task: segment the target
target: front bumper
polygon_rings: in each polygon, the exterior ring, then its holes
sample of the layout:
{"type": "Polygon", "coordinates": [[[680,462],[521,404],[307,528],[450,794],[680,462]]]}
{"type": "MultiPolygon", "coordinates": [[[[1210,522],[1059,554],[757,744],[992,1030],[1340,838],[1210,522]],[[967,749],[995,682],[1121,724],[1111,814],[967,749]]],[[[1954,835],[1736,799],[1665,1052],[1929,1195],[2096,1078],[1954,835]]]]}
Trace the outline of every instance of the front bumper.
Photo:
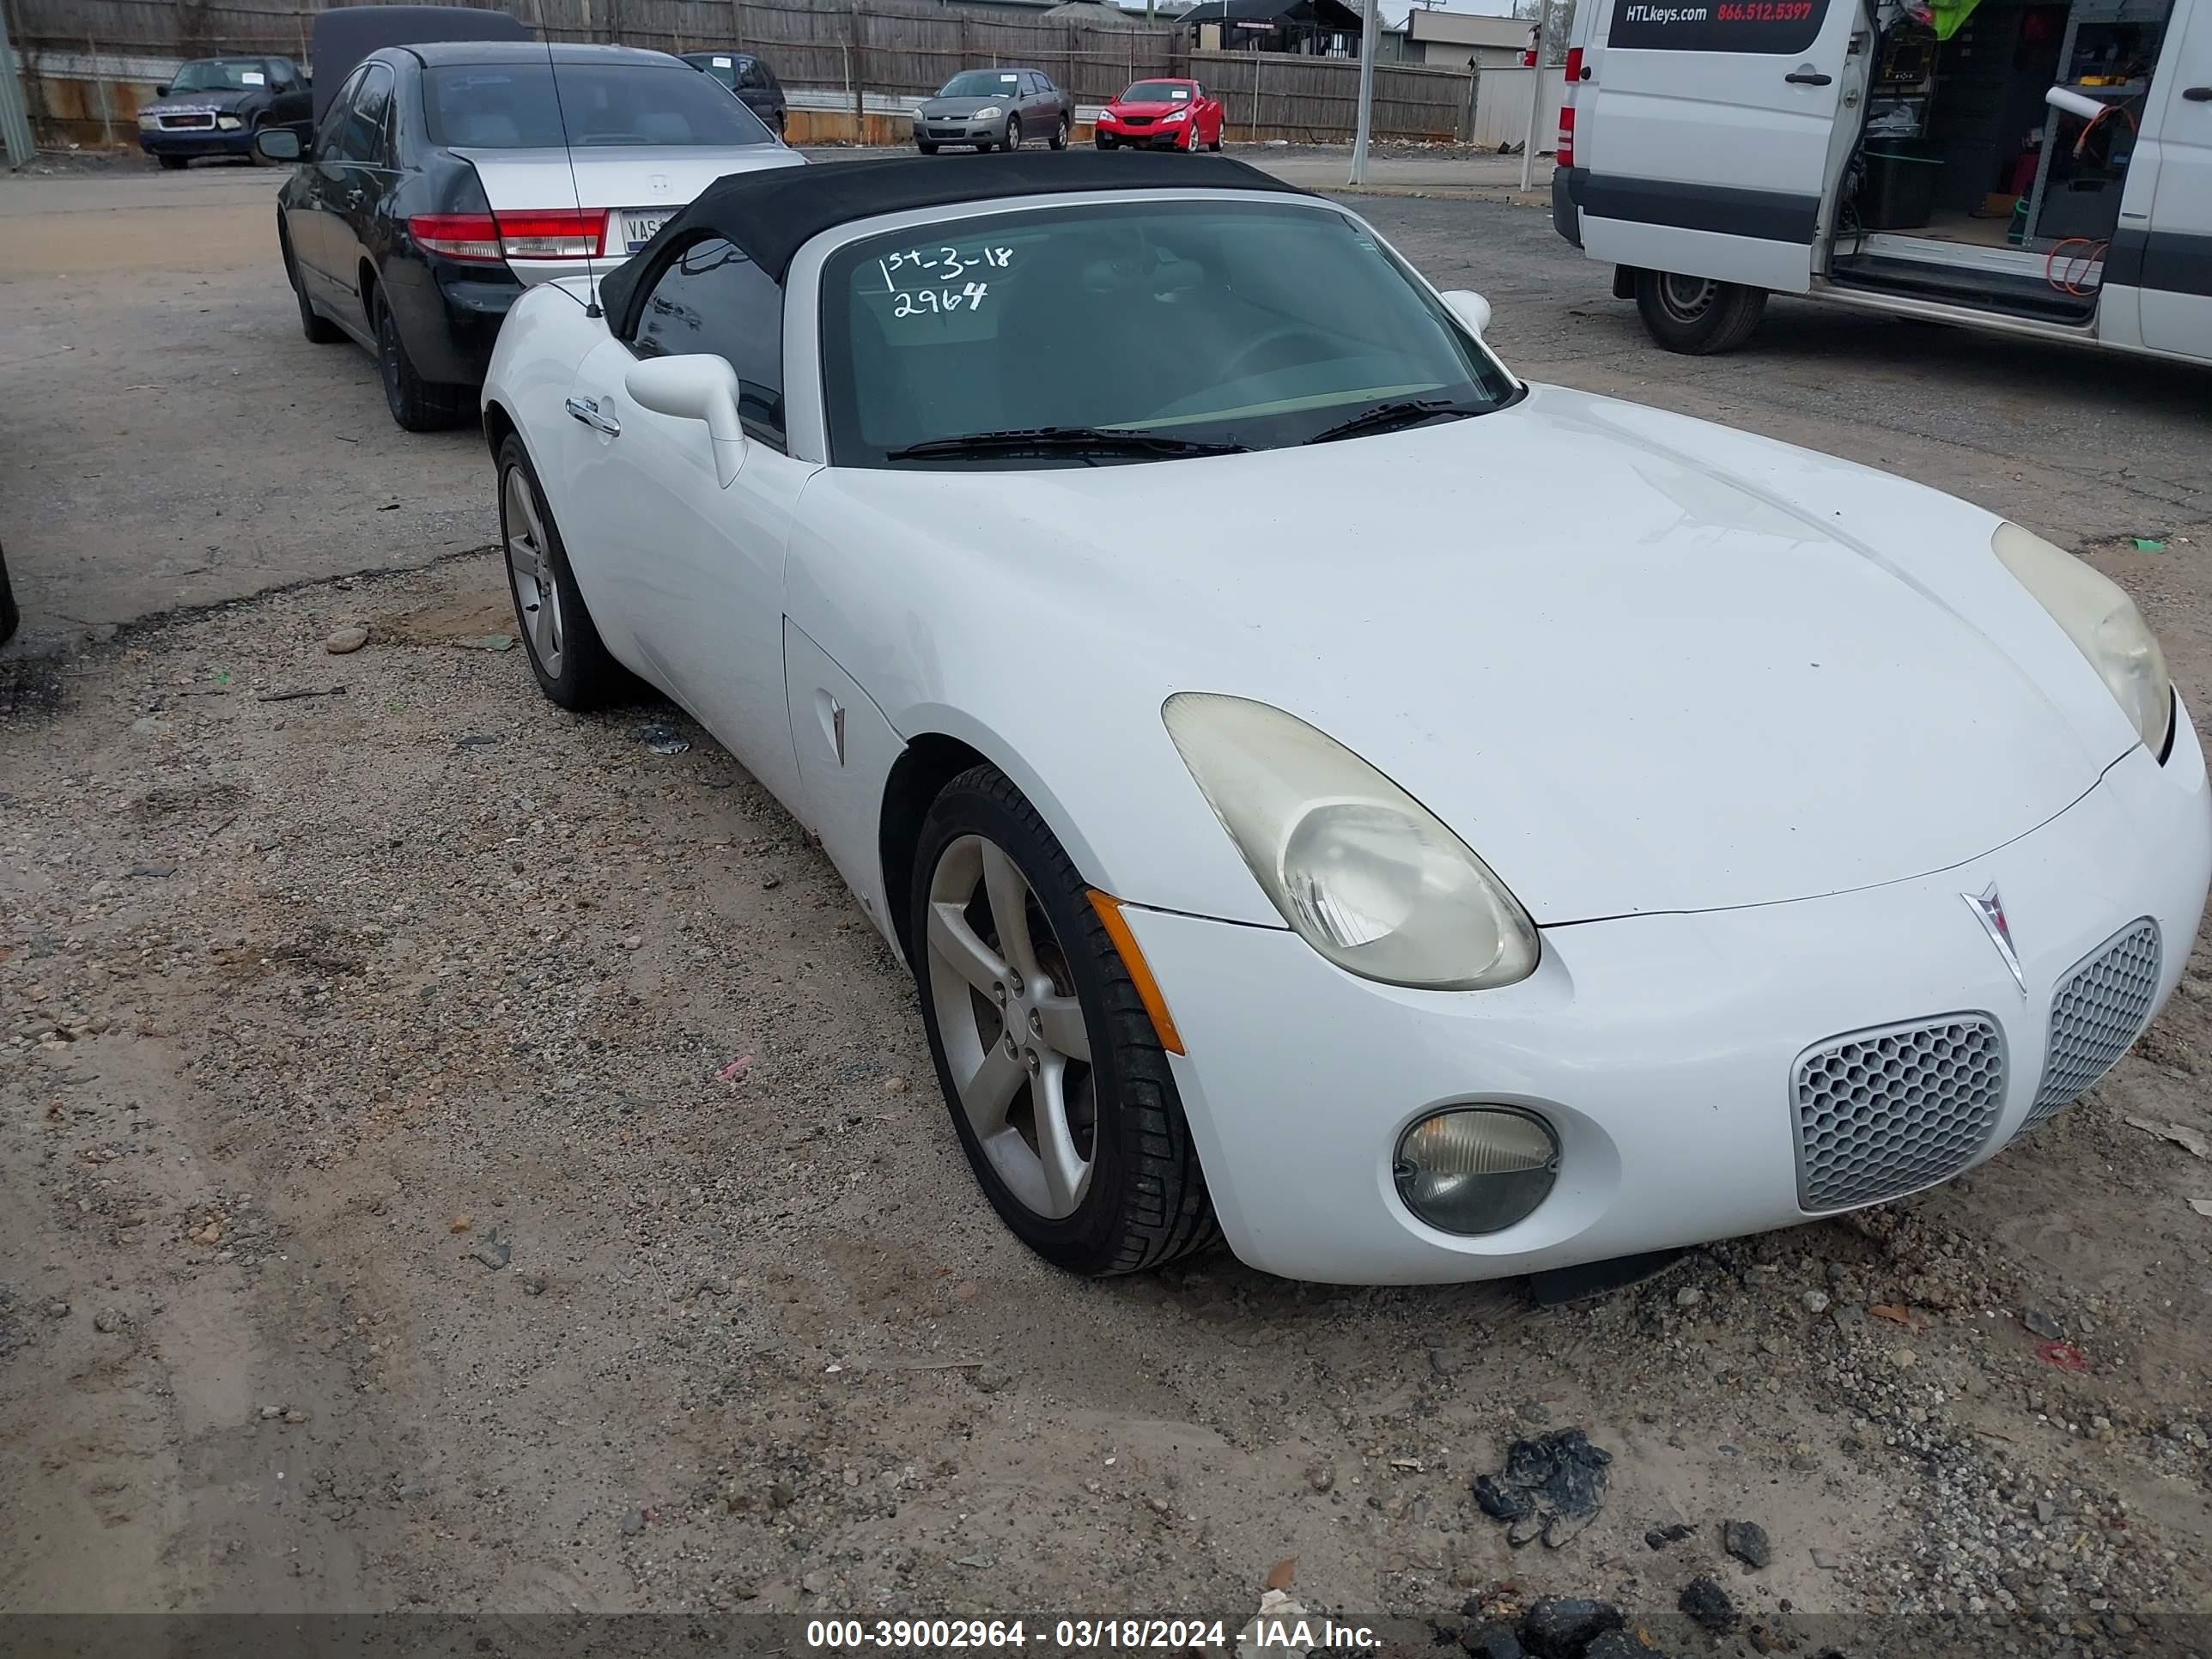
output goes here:
{"type": "Polygon", "coordinates": [[[1094,136],[1102,134],[1125,146],[1161,149],[1181,149],[1186,145],[1188,134],[1192,131],[1189,122],[1170,127],[1150,126],[1136,129],[1126,128],[1109,118],[1102,118],[1093,127],[1094,136]]]}
{"type": "Polygon", "coordinates": [[[143,152],[152,155],[211,156],[250,156],[252,153],[252,129],[249,126],[229,131],[215,128],[185,129],[170,131],[140,129],[139,142],[143,152]]]}
{"type": "Polygon", "coordinates": [[[1342,1283],[1449,1282],[1534,1272],[1787,1226],[1809,1218],[1800,1205],[1795,1072],[1806,1051],[1844,1033],[1972,1011],[1999,1025],[2008,1057],[2000,1110],[1985,1139],[1947,1177],[1992,1156],[2022,1129],[2042,1079],[2054,988],[2087,954],[2137,917],[2154,918],[2163,939],[2153,1012],[2179,981],[2212,884],[2212,816],[2201,753],[2185,715],[2166,765],[2137,748],[2069,811],[2008,846],[1947,872],[1856,892],[1727,911],[1643,915],[1546,928],[1540,968],[1519,986],[1474,994],[1425,994],[1364,982],[1337,970],[1291,933],[1130,907],[1126,913],[1189,1052],[1172,1064],[1226,1240],[1246,1263],[1287,1277],[1342,1283]],[[1516,1103],[1544,1115],[1562,1142],[1559,1182],[1523,1222],[1486,1238],[1454,1237],[1419,1222],[1397,1199],[1391,1158],[1406,1127],[1436,1107],[1458,1102],[1516,1103]],[[2027,984],[2025,995],[1961,896],[1998,884],[2027,984]]]}
{"type": "Polygon", "coordinates": [[[993,149],[1003,142],[1005,122],[999,121],[987,125],[959,121],[927,122],[917,120],[914,125],[916,142],[941,145],[971,145],[993,149]]]}

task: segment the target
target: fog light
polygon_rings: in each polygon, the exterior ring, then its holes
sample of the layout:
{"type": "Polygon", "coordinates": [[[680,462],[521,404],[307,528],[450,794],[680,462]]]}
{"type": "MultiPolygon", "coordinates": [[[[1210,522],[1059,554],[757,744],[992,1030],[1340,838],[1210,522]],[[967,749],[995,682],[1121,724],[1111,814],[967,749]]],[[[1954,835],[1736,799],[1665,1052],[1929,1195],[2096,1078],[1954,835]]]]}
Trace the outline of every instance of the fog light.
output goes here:
{"type": "Polygon", "coordinates": [[[1393,1167],[1397,1189],[1409,1209],[1425,1224],[1451,1234],[1472,1236],[1498,1232],[1525,1218],[1546,1199],[1556,1181],[1559,1152],[1557,1140],[1548,1126],[1534,1115],[1510,1107],[1450,1108],[1413,1124],[1401,1139],[1393,1167]]]}

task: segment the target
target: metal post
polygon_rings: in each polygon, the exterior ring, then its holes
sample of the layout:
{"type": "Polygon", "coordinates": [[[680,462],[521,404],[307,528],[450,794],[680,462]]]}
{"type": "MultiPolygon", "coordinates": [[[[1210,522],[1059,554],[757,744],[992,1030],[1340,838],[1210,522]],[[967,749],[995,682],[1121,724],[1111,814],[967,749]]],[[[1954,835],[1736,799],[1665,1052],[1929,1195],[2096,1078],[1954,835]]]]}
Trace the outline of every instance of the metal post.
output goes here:
{"type": "Polygon", "coordinates": [[[858,0],[853,0],[848,13],[850,36],[850,68],[855,127],[854,142],[856,146],[866,146],[864,68],[862,52],[862,16],[858,0]]]}
{"type": "Polygon", "coordinates": [[[1525,193],[1532,189],[1534,156],[1541,109],[1543,78],[1546,73],[1546,26],[1550,8],[1548,0],[1537,0],[1538,15],[1534,30],[1534,67],[1532,74],[1530,112],[1528,121],[1522,159],[1520,190],[1525,193]]]}
{"type": "Polygon", "coordinates": [[[0,148],[3,148],[10,167],[30,166],[36,155],[19,61],[15,54],[7,32],[4,8],[0,8],[0,148]]]}
{"type": "Polygon", "coordinates": [[[1379,33],[1380,0],[1364,0],[1358,82],[1356,133],[1348,183],[1356,185],[1367,183],[1367,163],[1370,134],[1374,75],[1379,33]]]}
{"type": "Polygon", "coordinates": [[[86,43],[88,64],[93,82],[99,92],[104,147],[110,149],[116,148],[112,91],[107,82],[101,74],[97,46],[93,39],[88,35],[86,43]]]}

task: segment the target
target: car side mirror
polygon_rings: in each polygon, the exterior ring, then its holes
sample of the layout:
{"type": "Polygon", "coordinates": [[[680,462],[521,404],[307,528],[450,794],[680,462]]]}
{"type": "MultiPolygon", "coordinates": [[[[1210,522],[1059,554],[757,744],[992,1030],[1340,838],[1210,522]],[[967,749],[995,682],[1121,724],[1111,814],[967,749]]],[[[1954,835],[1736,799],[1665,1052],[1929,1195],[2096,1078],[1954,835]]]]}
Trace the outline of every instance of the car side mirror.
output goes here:
{"type": "Polygon", "coordinates": [[[687,354],[645,359],[630,368],[624,380],[629,396],[640,408],[673,418],[704,421],[713,447],[718,481],[725,489],[735,479],[742,464],[745,442],[738,406],[739,384],[736,373],[726,359],[712,354],[687,354]]]}
{"type": "Polygon", "coordinates": [[[155,85],[153,89],[154,94],[156,99],[165,98],[169,95],[170,87],[167,82],[155,85]]]}
{"type": "Polygon", "coordinates": [[[295,161],[302,158],[303,151],[301,135],[288,127],[272,126],[262,128],[253,137],[253,148],[258,155],[270,161],[295,161]]]}
{"type": "Polygon", "coordinates": [[[1480,294],[1469,290],[1444,291],[1440,296],[1455,318],[1480,339],[1484,336],[1492,319],[1492,307],[1480,294]]]}

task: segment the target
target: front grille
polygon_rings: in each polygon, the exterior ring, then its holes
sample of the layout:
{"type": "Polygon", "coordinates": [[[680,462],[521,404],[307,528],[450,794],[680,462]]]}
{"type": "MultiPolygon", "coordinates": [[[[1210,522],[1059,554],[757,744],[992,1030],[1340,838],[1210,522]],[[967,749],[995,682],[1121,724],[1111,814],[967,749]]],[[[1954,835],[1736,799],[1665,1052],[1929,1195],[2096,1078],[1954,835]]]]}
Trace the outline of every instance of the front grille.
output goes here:
{"type": "Polygon", "coordinates": [[[164,115],[159,118],[161,127],[166,130],[204,129],[214,127],[216,118],[211,114],[187,114],[176,116],[164,115]]]}
{"type": "Polygon", "coordinates": [[[2149,1015],[2161,968],[2161,936],[2157,922],[2147,917],[2133,922],[2080,963],[2060,981],[2051,1006],[2045,1064],[2038,1091],[2022,1129],[2032,1128],[2052,1116],[2087,1091],[2116,1063],[2141,1031],[2149,1015]]]}
{"type": "Polygon", "coordinates": [[[1147,128],[1152,125],[1154,118],[1140,116],[1125,116],[1121,118],[1121,125],[1128,128],[1147,128]]]}
{"type": "Polygon", "coordinates": [[[1807,1212],[1832,1210],[1903,1194],[1953,1175],[1968,1163],[1994,1130],[2006,1091],[2006,1055],[2002,1036],[1993,1020],[1981,1013],[1960,1013],[1926,1021],[1868,1030],[1832,1038],[1802,1054],[1796,1067],[1794,1096],[1800,1204],[1807,1212]]]}

